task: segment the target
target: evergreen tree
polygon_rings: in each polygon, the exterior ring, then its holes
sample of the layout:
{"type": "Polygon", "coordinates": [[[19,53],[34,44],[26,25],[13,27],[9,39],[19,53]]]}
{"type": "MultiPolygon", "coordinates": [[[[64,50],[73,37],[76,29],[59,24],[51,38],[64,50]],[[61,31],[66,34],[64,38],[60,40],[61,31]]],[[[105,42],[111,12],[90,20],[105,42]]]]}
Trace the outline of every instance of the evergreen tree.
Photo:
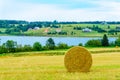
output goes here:
{"type": "Polygon", "coordinates": [[[55,49],[55,44],[53,39],[51,38],[49,38],[46,42],[46,47],[51,50],[55,49]]]}
{"type": "Polygon", "coordinates": [[[102,41],[102,46],[109,46],[109,42],[108,38],[106,34],[104,34],[102,41]]]}

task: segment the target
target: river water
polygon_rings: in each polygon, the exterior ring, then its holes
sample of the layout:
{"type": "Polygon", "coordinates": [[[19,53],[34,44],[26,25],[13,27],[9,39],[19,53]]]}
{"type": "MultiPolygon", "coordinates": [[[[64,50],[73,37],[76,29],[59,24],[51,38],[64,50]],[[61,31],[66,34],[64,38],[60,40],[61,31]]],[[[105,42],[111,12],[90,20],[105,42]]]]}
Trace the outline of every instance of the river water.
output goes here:
{"type": "MultiPolygon", "coordinates": [[[[45,45],[48,38],[49,40],[50,37],[41,37],[31,36],[0,36],[0,40],[1,38],[0,43],[1,44],[2,44],[6,42],[8,40],[12,40],[17,42],[17,44],[26,45],[32,45],[36,42],[39,42],[43,45],[45,45]]],[[[54,41],[56,45],[61,42],[64,43],[68,44],[69,46],[72,45],[79,45],[77,44],[82,43],[84,45],[88,40],[95,39],[103,39],[99,37],[51,37],[52,38],[54,41]]],[[[107,39],[109,39],[109,42],[115,41],[117,39],[115,37],[111,37],[107,39]]]]}

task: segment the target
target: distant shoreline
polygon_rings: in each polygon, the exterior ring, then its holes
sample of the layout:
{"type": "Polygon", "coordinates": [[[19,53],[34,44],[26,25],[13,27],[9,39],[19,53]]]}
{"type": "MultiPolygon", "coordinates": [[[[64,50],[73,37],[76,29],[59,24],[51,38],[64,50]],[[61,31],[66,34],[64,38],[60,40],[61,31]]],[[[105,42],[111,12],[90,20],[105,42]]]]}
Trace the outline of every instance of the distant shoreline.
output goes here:
{"type": "MultiPolygon", "coordinates": [[[[0,35],[0,37],[3,36],[19,36],[32,37],[83,37],[92,38],[93,37],[93,38],[97,37],[102,38],[103,36],[43,36],[31,35],[32,36],[24,35],[0,35]]],[[[116,37],[114,38],[118,37],[118,36],[108,36],[108,38],[111,37],[114,37],[112,38],[116,37]]]]}

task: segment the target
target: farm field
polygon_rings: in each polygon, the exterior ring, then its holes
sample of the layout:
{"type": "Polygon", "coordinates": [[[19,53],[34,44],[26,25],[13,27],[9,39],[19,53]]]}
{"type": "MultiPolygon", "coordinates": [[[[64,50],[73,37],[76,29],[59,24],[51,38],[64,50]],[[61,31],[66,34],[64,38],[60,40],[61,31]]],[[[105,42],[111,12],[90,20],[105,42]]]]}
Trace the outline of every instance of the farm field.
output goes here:
{"type": "MultiPolygon", "coordinates": [[[[46,55],[44,56],[48,55],[46,56],[60,55],[64,55],[65,53],[68,49],[60,49],[58,50],[50,50],[46,51],[48,50],[43,51],[39,51],[25,52],[12,53],[4,54],[0,54],[0,58],[2,56],[12,56],[16,57],[23,56],[36,56],[36,55],[40,56],[38,55],[42,56],[46,55]]],[[[97,54],[106,53],[116,52],[120,52],[120,48],[118,47],[119,48],[113,47],[95,47],[97,48],[93,47],[94,48],[90,47],[87,47],[85,48],[93,54],[97,54]]]]}
{"type": "Polygon", "coordinates": [[[111,52],[109,53],[104,53],[92,54],[93,62],[93,64],[91,68],[91,71],[87,73],[68,73],[65,68],[64,65],[64,55],[55,55],[51,56],[43,55],[36,55],[28,56],[30,55],[24,56],[20,56],[16,57],[10,56],[1,56],[0,59],[0,80],[120,80],[120,52],[111,52]]]}
{"type": "Polygon", "coordinates": [[[2,32],[5,32],[6,29],[4,28],[0,28],[1,33],[2,32]]]}
{"type": "Polygon", "coordinates": [[[100,21],[96,21],[80,22],[59,22],[55,20],[56,21],[49,21],[51,22],[44,21],[46,22],[42,21],[36,21],[30,22],[26,21],[12,20],[0,20],[0,36],[3,35],[13,35],[30,36],[45,36],[62,37],[67,37],[65,36],[74,37],[101,37],[105,34],[106,34],[111,37],[118,37],[120,34],[120,22],[113,21],[113,22],[100,21]]]}
{"type": "Polygon", "coordinates": [[[120,10],[119,6],[120,4],[120,0],[62,0],[58,1],[52,0],[0,0],[0,80],[120,80],[120,10]]]}
{"type": "Polygon", "coordinates": [[[66,37],[66,36],[75,37],[101,37],[105,34],[110,34],[107,36],[115,37],[119,35],[120,33],[120,32],[116,32],[118,33],[116,35],[114,31],[114,33],[107,33],[111,30],[116,30],[116,26],[120,26],[117,24],[111,25],[113,24],[109,25],[111,27],[109,28],[108,29],[108,25],[96,24],[59,24],[58,27],[59,25],[62,32],[67,32],[67,34],[62,34],[64,35],[54,33],[56,32],[56,28],[51,28],[49,27],[45,28],[41,28],[38,30],[29,30],[23,33],[26,35],[31,36],[59,36],[57,37],[61,36],[66,37]],[[101,29],[107,31],[105,32],[100,32],[93,30],[90,32],[84,32],[81,30],[87,28],[93,28],[93,25],[99,27],[101,29]],[[75,30],[74,28],[76,27],[81,27],[83,29],[80,30],[75,30]],[[48,33],[44,31],[47,29],[48,31],[48,33]],[[48,34],[49,33],[51,34],[48,34]]]}

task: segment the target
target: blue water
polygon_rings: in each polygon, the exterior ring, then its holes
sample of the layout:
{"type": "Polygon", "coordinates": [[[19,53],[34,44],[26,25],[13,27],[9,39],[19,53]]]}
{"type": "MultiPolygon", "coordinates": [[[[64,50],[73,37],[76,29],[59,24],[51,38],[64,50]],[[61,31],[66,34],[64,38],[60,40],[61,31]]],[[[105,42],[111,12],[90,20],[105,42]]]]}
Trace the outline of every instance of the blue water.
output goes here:
{"type": "MultiPolygon", "coordinates": [[[[49,37],[42,37],[28,36],[0,36],[0,40],[1,38],[0,43],[1,44],[2,44],[6,42],[8,40],[12,40],[17,42],[17,44],[26,45],[32,45],[36,42],[39,42],[43,45],[45,45],[48,38],[51,38],[49,37]]],[[[55,44],[61,43],[59,42],[65,43],[69,45],[79,45],[77,44],[82,43],[84,45],[88,40],[95,39],[102,39],[100,37],[96,37],[92,38],[88,37],[50,37],[54,40],[55,44]]],[[[115,41],[117,39],[114,37],[110,37],[109,40],[109,42],[115,41]]]]}

